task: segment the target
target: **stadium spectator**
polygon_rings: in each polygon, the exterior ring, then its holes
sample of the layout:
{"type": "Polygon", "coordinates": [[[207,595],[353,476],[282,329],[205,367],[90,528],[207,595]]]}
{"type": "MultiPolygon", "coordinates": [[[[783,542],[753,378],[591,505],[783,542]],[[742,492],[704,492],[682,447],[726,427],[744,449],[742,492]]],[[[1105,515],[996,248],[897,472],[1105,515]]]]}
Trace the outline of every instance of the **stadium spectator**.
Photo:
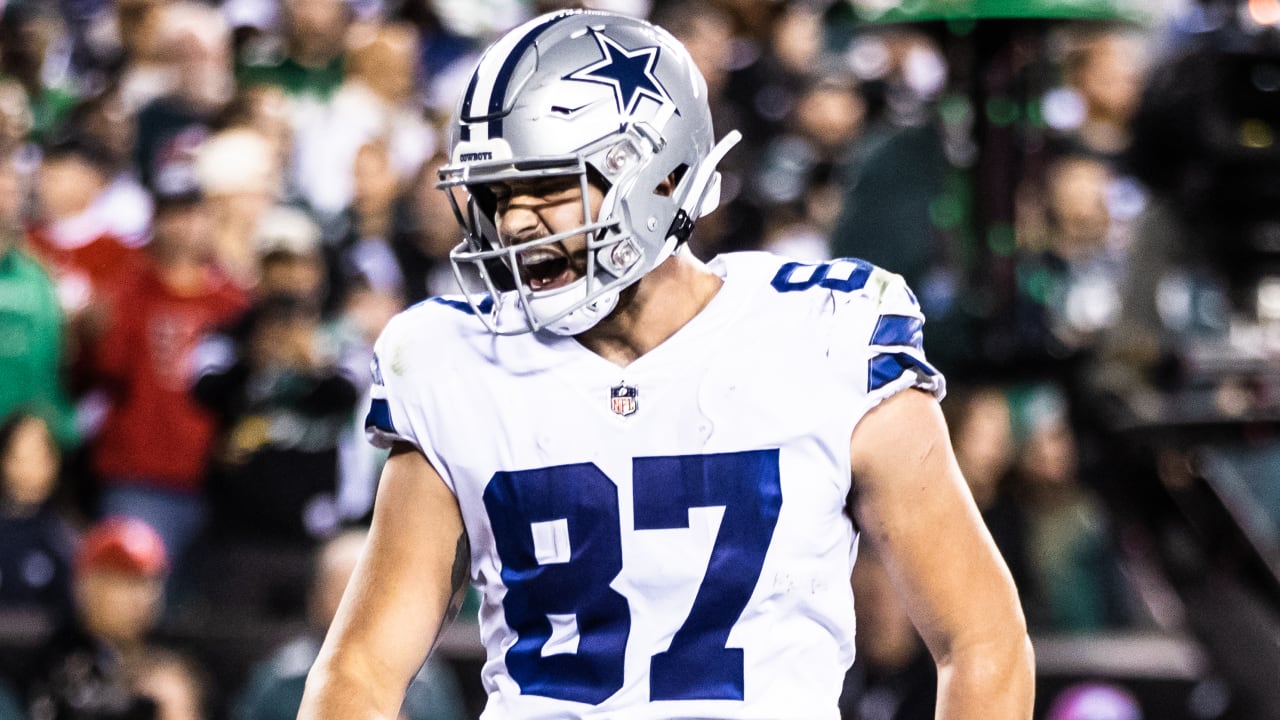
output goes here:
{"type": "Polygon", "coordinates": [[[154,236],[146,251],[147,264],[121,285],[121,293],[129,298],[129,305],[115,308],[95,355],[95,374],[112,403],[92,450],[92,466],[102,486],[100,505],[103,515],[128,515],[144,519],[159,532],[176,568],[181,571],[186,552],[203,525],[205,516],[204,481],[216,429],[215,418],[189,396],[194,371],[191,355],[204,334],[238,317],[246,304],[242,293],[225,276],[215,261],[210,214],[198,189],[190,187],[157,198],[154,236]]]}
{"type": "Polygon", "coordinates": [[[64,319],[53,282],[38,262],[19,247],[23,231],[21,213],[24,196],[23,185],[13,161],[6,158],[0,162],[0,374],[5,380],[0,386],[0,417],[5,417],[20,407],[29,406],[36,408],[46,416],[61,447],[69,448],[79,442],[72,411],[63,383],[64,357],[64,319]]]}
{"type": "Polygon", "coordinates": [[[178,0],[167,5],[161,10],[160,43],[172,77],[170,90],[144,106],[137,114],[137,164],[143,184],[154,191],[166,192],[165,188],[185,182],[185,178],[165,178],[164,173],[188,173],[196,151],[211,133],[215,122],[234,94],[229,28],[217,10],[191,0],[178,0]]]}
{"type": "MultiPolygon", "coordinates": [[[[319,228],[302,209],[279,205],[263,215],[254,242],[259,265],[254,308],[240,321],[207,339],[198,353],[199,376],[194,386],[195,397],[218,416],[221,429],[220,447],[211,482],[217,550],[210,555],[206,575],[217,577],[265,562],[275,571],[250,570],[235,597],[224,597],[215,586],[211,599],[215,605],[274,615],[287,614],[303,593],[304,574],[297,560],[345,521],[367,514],[368,498],[353,510],[340,502],[352,477],[367,485],[376,465],[369,452],[356,452],[360,459],[346,460],[355,445],[357,399],[366,390],[370,343],[344,314],[327,321],[319,312],[329,287],[319,228]]],[[[373,313],[367,322],[380,326],[401,306],[398,301],[385,311],[373,313]]]]}
{"type": "MultiPolygon", "coordinates": [[[[803,114],[796,112],[800,96],[810,85],[814,73],[828,72],[837,66],[824,47],[821,11],[815,4],[806,2],[782,3],[750,14],[757,16],[744,34],[755,39],[740,38],[738,42],[749,41],[751,64],[734,72],[729,78],[726,92],[745,113],[750,124],[742,126],[743,131],[765,142],[793,128],[793,120],[803,114]]],[[[743,59],[733,59],[729,64],[736,68],[743,64],[743,59]]],[[[734,54],[745,54],[740,46],[734,54]]],[[[739,9],[736,16],[742,18],[743,12],[739,9]]]]}
{"type": "Polygon", "coordinates": [[[134,162],[137,129],[133,112],[126,105],[117,86],[112,85],[84,99],[75,107],[66,123],[66,131],[79,134],[102,150],[104,171],[107,179],[105,190],[94,200],[92,211],[99,216],[108,233],[118,237],[131,246],[143,245],[149,238],[153,204],[150,193],[141,184],[134,162]]]}
{"type": "Polygon", "coordinates": [[[385,145],[386,160],[397,185],[406,183],[435,150],[436,140],[418,105],[415,66],[418,54],[416,34],[408,23],[395,23],[376,28],[360,25],[351,30],[345,79],[322,112],[301,110],[295,116],[294,140],[296,149],[293,181],[312,210],[327,224],[333,222],[355,199],[359,177],[359,152],[373,142],[385,145]]]}
{"type": "Polygon", "coordinates": [[[162,539],[142,521],[126,518],[108,518],[87,531],[76,558],[74,577],[75,617],[43,651],[41,659],[30,667],[33,672],[27,683],[27,706],[31,717],[60,719],[139,720],[154,717],[154,703],[130,690],[129,668],[149,653],[149,638],[162,613],[167,560],[162,539]]]}
{"type": "Polygon", "coordinates": [[[308,547],[335,532],[340,521],[336,506],[339,439],[348,429],[359,391],[340,354],[342,348],[324,333],[315,299],[279,293],[258,299],[238,329],[232,362],[206,368],[195,384],[195,396],[217,414],[224,429],[213,488],[216,504],[215,535],[265,544],[308,547]]]}
{"type": "Polygon", "coordinates": [[[1011,412],[1003,389],[997,386],[979,386],[968,388],[950,388],[944,407],[946,412],[958,461],[980,511],[990,508],[1000,500],[1006,475],[1012,468],[1015,457],[1011,412]]]}
{"type": "Polygon", "coordinates": [[[208,717],[209,689],[205,671],[191,656],[171,649],[162,648],[151,650],[132,664],[129,674],[133,692],[151,701],[155,707],[155,720],[203,720],[208,717]]]}
{"type": "Polygon", "coordinates": [[[0,76],[0,155],[7,157],[24,157],[30,154],[35,146],[27,142],[32,122],[31,112],[25,90],[14,78],[0,76]]]}
{"type": "Polygon", "coordinates": [[[1127,626],[1133,613],[1110,532],[1108,513],[1097,497],[1082,483],[1075,432],[1068,423],[1064,398],[1057,389],[1046,384],[1021,389],[1015,400],[1015,429],[1021,444],[1012,489],[1026,527],[1028,571],[1020,587],[1029,626],[1041,630],[1077,633],[1127,626]]]}
{"type": "Polygon", "coordinates": [[[245,87],[262,84],[282,87],[289,96],[299,101],[325,103],[340,86],[345,75],[344,43],[352,15],[348,3],[343,0],[283,0],[280,4],[284,17],[284,35],[280,54],[267,57],[251,56],[242,58],[236,73],[240,84],[245,87]]]}
{"type": "Polygon", "coordinates": [[[328,306],[334,308],[344,303],[351,287],[357,286],[395,298],[397,304],[402,302],[406,281],[392,244],[397,223],[396,203],[400,190],[400,183],[392,163],[390,148],[386,142],[374,141],[361,146],[354,158],[354,193],[352,205],[346,214],[345,233],[326,249],[329,255],[331,296],[328,306]]]}
{"type": "Polygon", "coordinates": [[[1033,311],[1021,324],[1021,333],[1037,345],[1049,349],[1058,356],[1092,349],[1101,335],[1117,321],[1120,311],[1120,289],[1125,269],[1125,250],[1128,245],[1127,226],[1114,219],[1107,198],[1115,176],[1103,160],[1078,154],[1062,156],[1051,162],[1045,175],[1047,223],[1041,248],[1026,232],[1019,242],[1025,244],[1019,263],[1019,283],[1033,311]]]}
{"type": "Polygon", "coordinates": [[[436,149],[435,135],[424,119],[417,97],[420,85],[415,63],[420,54],[419,40],[414,27],[407,23],[386,23],[375,28],[352,33],[348,76],[335,97],[335,113],[351,113],[349,126],[366,131],[364,142],[385,137],[391,162],[398,180],[407,180],[436,149]]]}
{"type": "MultiPolygon", "coordinates": [[[[352,530],[334,537],[318,549],[314,558],[307,610],[308,631],[276,649],[271,656],[256,666],[232,713],[233,720],[292,720],[297,715],[307,674],[319,651],[321,642],[337,610],[339,601],[358,560],[367,534],[364,530],[352,530]]],[[[406,720],[461,720],[465,717],[460,693],[449,666],[433,660],[426,663],[408,690],[400,716],[406,720]]]]}
{"type": "Polygon", "coordinates": [[[66,71],[66,58],[59,58],[58,54],[68,52],[68,27],[60,13],[49,3],[24,2],[8,4],[0,20],[0,61],[5,71],[19,82],[26,93],[30,109],[31,137],[37,141],[44,141],[53,136],[76,102],[77,96],[73,81],[66,71]]]}
{"type": "Polygon", "coordinates": [[[832,231],[840,207],[844,176],[848,171],[852,147],[861,132],[865,106],[853,78],[846,72],[819,72],[800,79],[800,86],[794,90],[794,109],[787,115],[791,120],[790,129],[773,137],[765,148],[753,189],[756,200],[764,208],[771,227],[766,240],[767,249],[807,258],[825,259],[830,253],[832,231]]]}
{"type": "Polygon", "coordinates": [[[745,138],[717,167],[722,177],[720,204],[727,212],[714,213],[699,220],[697,231],[690,240],[691,246],[700,257],[709,257],[728,250],[758,248],[763,238],[764,219],[756,205],[749,201],[748,189],[766,138],[750,130],[754,116],[752,110],[744,107],[729,91],[734,72],[743,59],[735,56],[735,50],[744,47],[735,27],[736,15],[718,4],[708,3],[665,3],[655,8],[653,22],[671,32],[687,49],[706,81],[713,125],[718,128],[743,128],[745,138]]]}
{"type": "Polygon", "coordinates": [[[1137,109],[1147,64],[1145,39],[1132,29],[1120,27],[1099,28],[1075,26],[1065,31],[1062,38],[1066,56],[1063,62],[1064,87],[1046,96],[1045,118],[1078,151],[1113,159],[1118,157],[1130,144],[1130,122],[1137,109]]]}
{"type": "Polygon", "coordinates": [[[235,125],[219,132],[204,143],[196,155],[195,170],[199,184],[205,196],[212,219],[213,244],[218,263],[239,288],[247,292],[254,291],[259,281],[259,257],[255,244],[259,227],[265,215],[279,200],[282,190],[282,169],[278,163],[278,153],[266,136],[254,127],[235,125]]]}
{"type": "Polygon", "coordinates": [[[420,52],[417,75],[424,80],[420,99],[428,116],[441,122],[454,110],[457,98],[465,88],[478,55],[474,40],[454,31],[442,22],[433,3],[403,3],[394,17],[414,25],[419,39],[420,52]]]}
{"type": "Polygon", "coordinates": [[[303,210],[281,204],[267,211],[256,226],[253,244],[258,265],[258,280],[255,290],[257,297],[263,298],[275,295],[289,295],[306,298],[318,303],[329,294],[327,264],[324,256],[319,227],[303,210]]]}
{"type": "MultiPolygon", "coordinates": [[[[0,423],[0,616],[23,617],[22,623],[37,635],[46,634],[66,621],[70,614],[71,564],[76,539],[74,530],[54,503],[54,496],[58,486],[61,456],[45,423],[39,416],[17,411],[0,423]]],[[[0,661],[9,661],[8,653],[0,653],[0,661]]],[[[4,665],[0,665],[0,675],[4,675],[4,665]]]]}
{"type": "Polygon", "coordinates": [[[105,318],[105,304],[118,290],[124,279],[135,273],[142,262],[139,252],[111,233],[101,215],[92,209],[106,189],[111,170],[110,157],[88,138],[72,135],[46,148],[37,176],[37,214],[26,235],[31,251],[44,262],[55,280],[60,304],[72,323],[72,339],[81,345],[91,341],[100,331],[105,318]]]}
{"type": "Polygon", "coordinates": [[[281,87],[270,85],[256,85],[245,87],[240,87],[221,118],[221,130],[248,128],[260,134],[270,148],[271,164],[280,175],[278,179],[280,198],[284,200],[292,200],[296,192],[287,185],[286,170],[291,168],[293,152],[293,131],[288,97],[281,87]]]}
{"type": "Polygon", "coordinates": [[[833,257],[856,257],[893,269],[915,289],[933,330],[933,347],[925,348],[945,366],[952,366],[948,359],[973,347],[971,339],[952,336],[949,314],[958,309],[964,273],[962,248],[952,230],[961,223],[935,222],[943,216],[931,212],[955,180],[955,168],[944,137],[944,124],[933,112],[949,71],[936,41],[917,28],[906,28],[869,32],[856,39],[848,52],[852,67],[869,96],[866,129],[854,144],[840,209],[831,234],[833,257]]]}
{"type": "Polygon", "coordinates": [[[172,0],[118,0],[107,11],[115,15],[102,24],[108,28],[115,27],[108,44],[116,44],[119,48],[105,52],[108,56],[118,54],[118,58],[106,60],[87,72],[88,78],[113,77],[118,79],[122,101],[131,115],[171,90],[173,85],[171,49],[166,46],[164,29],[166,8],[172,0]]]}
{"type": "Polygon", "coordinates": [[[451,223],[455,223],[452,207],[447,195],[435,188],[437,172],[447,159],[443,154],[437,154],[424,164],[413,181],[397,201],[393,247],[405,283],[404,290],[406,304],[413,304],[429,297],[457,292],[457,286],[448,257],[449,252],[461,241],[460,234],[451,223]]]}

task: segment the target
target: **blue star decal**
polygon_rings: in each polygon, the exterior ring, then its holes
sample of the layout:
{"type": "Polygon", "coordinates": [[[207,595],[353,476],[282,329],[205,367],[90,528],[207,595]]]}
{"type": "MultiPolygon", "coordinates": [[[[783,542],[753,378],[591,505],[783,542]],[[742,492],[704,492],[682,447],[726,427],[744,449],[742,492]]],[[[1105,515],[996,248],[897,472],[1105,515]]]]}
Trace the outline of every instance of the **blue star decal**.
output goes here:
{"type": "Polygon", "coordinates": [[[575,80],[609,85],[613,88],[619,112],[626,114],[632,113],[641,97],[648,97],[660,103],[671,102],[671,98],[653,73],[661,49],[656,46],[638,48],[633,50],[625,48],[613,40],[599,33],[593,33],[602,51],[602,59],[565,76],[565,80],[575,80]]]}

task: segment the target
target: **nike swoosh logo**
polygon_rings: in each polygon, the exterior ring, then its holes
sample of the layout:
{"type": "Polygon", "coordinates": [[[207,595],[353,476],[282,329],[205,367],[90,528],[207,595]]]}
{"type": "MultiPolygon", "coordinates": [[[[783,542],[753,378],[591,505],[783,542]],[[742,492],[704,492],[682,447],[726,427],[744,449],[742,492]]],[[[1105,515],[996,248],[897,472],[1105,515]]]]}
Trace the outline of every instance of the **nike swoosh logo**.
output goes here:
{"type": "Polygon", "coordinates": [[[554,113],[560,114],[568,116],[576,113],[594,103],[587,103],[585,104],[571,108],[555,105],[551,106],[550,110],[554,113]]]}

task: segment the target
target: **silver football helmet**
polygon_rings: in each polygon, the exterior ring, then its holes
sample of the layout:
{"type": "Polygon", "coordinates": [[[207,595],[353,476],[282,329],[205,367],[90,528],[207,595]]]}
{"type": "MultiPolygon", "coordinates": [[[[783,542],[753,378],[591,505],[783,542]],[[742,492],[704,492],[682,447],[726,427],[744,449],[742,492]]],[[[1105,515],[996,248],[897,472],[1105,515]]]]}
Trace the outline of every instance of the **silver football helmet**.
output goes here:
{"type": "Polygon", "coordinates": [[[466,237],[450,254],[456,278],[473,310],[492,332],[503,335],[542,330],[572,336],[591,328],[615,308],[620,292],[660,264],[686,240],[696,219],[714,210],[719,201],[718,162],[741,136],[734,130],[717,144],[714,139],[705,80],[684,47],[666,31],[642,20],[605,12],[567,11],[541,16],[509,32],[485,51],[459,103],[452,129],[450,163],[440,170],[438,186],[449,193],[466,237]],[[503,245],[494,222],[495,201],[488,184],[551,177],[576,177],[583,193],[582,227],[523,242],[503,245]],[[536,291],[521,279],[522,258],[532,250],[577,236],[588,238],[584,276],[563,287],[536,291]],[[597,218],[592,216],[587,198],[591,182],[605,193],[597,218]],[[670,194],[655,192],[669,176],[677,180],[670,194]],[[455,187],[465,188],[465,201],[454,196],[455,187]]]}

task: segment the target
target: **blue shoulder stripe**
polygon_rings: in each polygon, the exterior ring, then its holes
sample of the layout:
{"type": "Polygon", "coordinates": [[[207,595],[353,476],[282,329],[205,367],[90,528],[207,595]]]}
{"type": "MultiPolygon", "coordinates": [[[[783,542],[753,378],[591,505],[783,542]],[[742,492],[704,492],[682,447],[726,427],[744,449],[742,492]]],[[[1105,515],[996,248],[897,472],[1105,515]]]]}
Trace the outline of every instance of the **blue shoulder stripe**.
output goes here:
{"type": "Polygon", "coordinates": [[[909,369],[915,369],[928,376],[935,376],[939,373],[927,362],[907,353],[884,353],[874,357],[869,361],[868,384],[868,392],[873,392],[886,386],[899,378],[909,369]]]}
{"type": "MultiPolygon", "coordinates": [[[[467,301],[459,299],[443,297],[432,297],[422,301],[443,305],[474,316],[476,311],[467,301]]],[[[478,304],[478,308],[481,313],[487,314],[493,310],[493,300],[491,296],[486,295],[478,304]]]]}
{"type": "Polygon", "coordinates": [[[386,433],[397,434],[391,418],[389,405],[386,399],[375,398],[371,402],[370,409],[365,420],[365,428],[379,430],[386,433]]]}
{"type": "Polygon", "coordinates": [[[899,315],[881,315],[872,336],[870,344],[878,346],[908,346],[918,350],[922,349],[923,335],[922,331],[923,321],[918,317],[899,315]]]}

